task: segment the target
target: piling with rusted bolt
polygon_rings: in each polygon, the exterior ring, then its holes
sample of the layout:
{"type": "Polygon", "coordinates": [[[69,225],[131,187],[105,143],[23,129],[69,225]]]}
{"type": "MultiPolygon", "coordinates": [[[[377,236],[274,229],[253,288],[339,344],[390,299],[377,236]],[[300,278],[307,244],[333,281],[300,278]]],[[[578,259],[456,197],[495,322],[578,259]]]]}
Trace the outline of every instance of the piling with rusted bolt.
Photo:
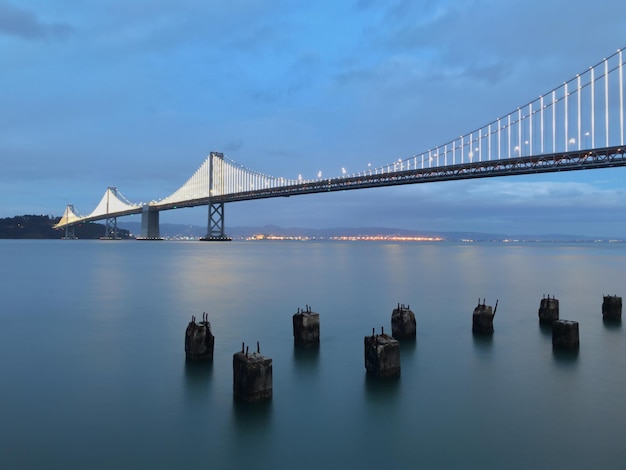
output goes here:
{"type": "Polygon", "coordinates": [[[579,325],[577,321],[561,320],[557,320],[552,323],[552,340],[553,348],[575,350],[579,349],[579,325]]]}
{"type": "Polygon", "coordinates": [[[213,360],[214,346],[214,337],[211,330],[211,326],[208,320],[208,314],[203,313],[203,320],[197,324],[195,316],[193,316],[186,329],[185,336],[185,346],[186,360],[192,362],[205,362],[213,360]]]}
{"type": "Polygon", "coordinates": [[[319,314],[312,311],[310,305],[306,305],[305,309],[301,309],[299,307],[297,313],[292,316],[294,344],[300,346],[311,346],[318,345],[320,341],[320,325],[319,314]]]}
{"type": "Polygon", "coordinates": [[[478,334],[493,334],[494,330],[493,325],[493,319],[495,316],[498,304],[498,300],[497,300],[494,308],[485,304],[485,299],[483,299],[482,305],[479,298],[478,303],[473,312],[472,321],[472,332],[478,334]]]}
{"type": "Polygon", "coordinates": [[[371,336],[364,337],[364,352],[365,366],[367,373],[379,377],[395,377],[399,376],[401,371],[400,362],[400,349],[399,342],[391,336],[384,334],[384,329],[381,327],[381,335],[376,335],[374,328],[371,336]]]}
{"type": "Polygon", "coordinates": [[[233,357],[233,390],[235,398],[248,402],[253,402],[271,399],[272,395],[272,359],[261,355],[259,343],[257,341],[257,351],[252,353],[248,353],[248,347],[242,342],[242,350],[235,353],[233,357]]]}
{"type": "Polygon", "coordinates": [[[602,313],[604,320],[610,320],[614,321],[621,320],[622,312],[622,297],[616,296],[603,296],[602,313]]]}
{"type": "Polygon", "coordinates": [[[391,317],[392,337],[398,339],[416,339],[416,321],[414,313],[410,309],[408,305],[398,303],[397,307],[393,309],[391,317]]]}
{"type": "Polygon", "coordinates": [[[559,300],[554,297],[547,296],[543,295],[545,296],[541,299],[540,306],[538,312],[539,321],[542,323],[549,324],[559,319],[559,300]]]}

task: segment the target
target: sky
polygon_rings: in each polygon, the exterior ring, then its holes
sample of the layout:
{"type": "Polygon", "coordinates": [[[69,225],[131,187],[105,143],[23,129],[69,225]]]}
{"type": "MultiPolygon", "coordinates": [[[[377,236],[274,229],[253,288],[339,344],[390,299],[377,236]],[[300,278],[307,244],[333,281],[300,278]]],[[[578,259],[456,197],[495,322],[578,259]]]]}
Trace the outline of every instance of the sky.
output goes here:
{"type": "MultiPolygon", "coordinates": [[[[344,167],[349,174],[388,164],[443,144],[512,111],[590,67],[626,45],[626,3],[609,0],[421,0],[320,0],[316,2],[291,0],[96,0],[88,2],[73,0],[0,0],[0,217],[28,214],[61,215],[69,203],[82,215],[93,211],[108,186],[114,186],[131,202],[158,200],[174,192],[192,175],[211,151],[219,151],[246,167],[277,177],[314,179],[321,170],[324,177],[340,176],[344,167]]],[[[471,231],[510,234],[566,234],[626,238],[626,169],[619,168],[400,186],[226,204],[225,213],[226,233],[229,226],[277,225],[283,227],[386,227],[430,231],[471,231]]],[[[207,225],[208,209],[202,207],[161,212],[161,222],[207,225]]],[[[121,221],[141,220],[137,215],[121,221]]]]}

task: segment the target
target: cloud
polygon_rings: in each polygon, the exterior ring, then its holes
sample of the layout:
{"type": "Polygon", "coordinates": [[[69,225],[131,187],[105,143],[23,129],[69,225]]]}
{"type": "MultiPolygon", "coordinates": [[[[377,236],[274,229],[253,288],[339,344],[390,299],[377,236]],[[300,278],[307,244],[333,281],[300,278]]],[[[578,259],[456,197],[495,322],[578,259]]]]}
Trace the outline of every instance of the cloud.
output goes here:
{"type": "Polygon", "coordinates": [[[46,39],[50,38],[54,39],[63,38],[72,33],[73,29],[68,23],[46,22],[39,20],[35,14],[27,9],[16,7],[7,2],[0,1],[0,35],[13,36],[24,39],[46,39]]]}

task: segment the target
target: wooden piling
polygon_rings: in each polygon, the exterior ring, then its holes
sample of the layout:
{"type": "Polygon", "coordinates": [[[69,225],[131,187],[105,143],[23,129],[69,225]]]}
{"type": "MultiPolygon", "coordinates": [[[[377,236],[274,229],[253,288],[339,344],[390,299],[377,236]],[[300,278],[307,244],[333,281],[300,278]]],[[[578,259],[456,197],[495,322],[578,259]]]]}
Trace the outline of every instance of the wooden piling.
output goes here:
{"type": "Polygon", "coordinates": [[[493,334],[494,330],[493,325],[493,319],[496,313],[498,302],[497,300],[496,303],[495,308],[485,305],[485,299],[483,299],[482,305],[479,298],[478,303],[473,312],[472,321],[472,332],[478,334],[493,334]]]}
{"type": "Polygon", "coordinates": [[[398,303],[397,307],[393,309],[391,317],[392,337],[398,339],[416,339],[416,321],[414,313],[410,309],[408,305],[398,303]]]}
{"type": "Polygon", "coordinates": [[[577,321],[557,320],[552,323],[552,338],[553,348],[575,350],[579,349],[579,325],[577,321]]]}
{"type": "Polygon", "coordinates": [[[602,313],[604,320],[609,320],[614,321],[621,320],[622,312],[622,298],[615,295],[616,296],[603,296],[602,313]]]}
{"type": "Polygon", "coordinates": [[[384,334],[384,331],[381,327],[381,334],[376,336],[374,329],[371,336],[364,337],[364,351],[365,367],[368,374],[380,377],[395,377],[400,376],[401,369],[400,364],[400,349],[399,342],[391,336],[384,334]]]}
{"type": "Polygon", "coordinates": [[[233,357],[233,390],[235,398],[241,400],[248,402],[253,402],[271,399],[272,395],[272,359],[261,355],[259,343],[257,341],[257,352],[249,354],[247,346],[244,353],[244,344],[242,344],[242,350],[235,353],[233,357]]]}
{"type": "Polygon", "coordinates": [[[539,322],[549,324],[559,319],[559,300],[553,297],[551,298],[548,294],[547,298],[544,294],[544,296],[541,300],[540,305],[538,312],[539,322]]]}
{"type": "Polygon", "coordinates": [[[208,320],[208,314],[203,313],[203,320],[197,324],[194,315],[186,328],[185,337],[185,346],[186,360],[192,362],[205,362],[213,360],[214,346],[214,337],[211,331],[210,323],[208,320]]]}
{"type": "Polygon", "coordinates": [[[293,330],[294,344],[300,346],[309,346],[318,345],[320,341],[320,325],[319,314],[311,311],[311,307],[307,305],[305,309],[298,308],[298,312],[294,314],[292,319],[293,323],[293,330]]]}

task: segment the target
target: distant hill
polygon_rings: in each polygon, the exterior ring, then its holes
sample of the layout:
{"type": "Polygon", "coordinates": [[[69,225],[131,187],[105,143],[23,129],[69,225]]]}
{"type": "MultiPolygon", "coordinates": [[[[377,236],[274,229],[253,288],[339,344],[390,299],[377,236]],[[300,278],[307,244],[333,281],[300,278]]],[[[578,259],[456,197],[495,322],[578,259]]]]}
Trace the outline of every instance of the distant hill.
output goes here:
{"type": "MultiPolygon", "coordinates": [[[[52,218],[45,215],[24,215],[0,219],[0,239],[60,239],[65,235],[65,231],[53,229],[53,226],[61,219],[58,217],[52,218]]],[[[80,239],[98,239],[105,235],[105,227],[103,224],[91,223],[77,225],[75,228],[75,236],[80,239]]],[[[120,229],[117,234],[124,239],[131,238],[130,233],[124,229],[120,229]]]]}

